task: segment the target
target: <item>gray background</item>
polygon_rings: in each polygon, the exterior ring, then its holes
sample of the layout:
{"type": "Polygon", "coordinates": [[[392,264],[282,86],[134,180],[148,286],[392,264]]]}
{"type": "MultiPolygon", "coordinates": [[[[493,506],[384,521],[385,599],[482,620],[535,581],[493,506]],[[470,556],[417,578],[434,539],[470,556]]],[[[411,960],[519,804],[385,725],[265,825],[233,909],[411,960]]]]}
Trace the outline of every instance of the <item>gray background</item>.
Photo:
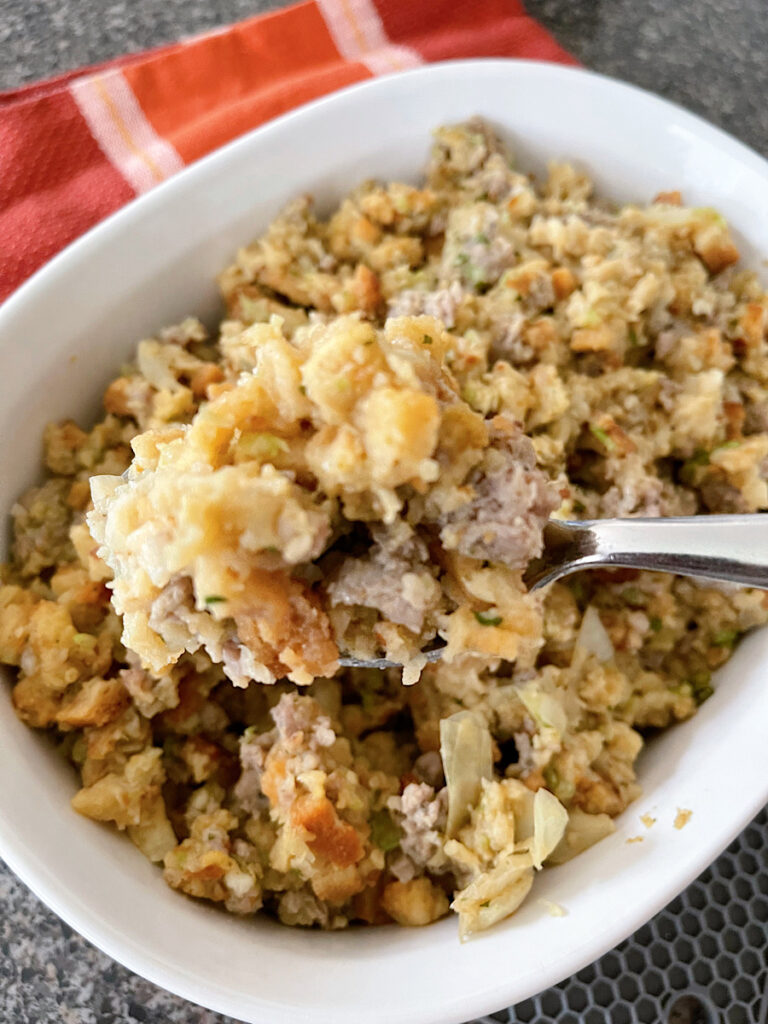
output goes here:
{"type": "MultiPolygon", "coordinates": [[[[764,0],[524,0],[530,13],[539,18],[569,51],[591,68],[635,83],[679,102],[714,121],[765,154],[768,150],[768,6],[764,0]]],[[[0,89],[6,89],[71,68],[154,46],[283,5],[277,0],[121,0],[111,3],[100,0],[0,0],[0,89]]]]}
{"type": "MultiPolygon", "coordinates": [[[[526,0],[530,13],[538,17],[566,48],[590,68],[633,82],[686,105],[768,155],[768,6],[761,0],[526,0]]],[[[133,976],[88,945],[48,911],[0,863],[0,1021],[27,1024],[224,1024],[228,1019],[182,1001],[133,976]]],[[[39,78],[163,43],[283,5],[273,0],[120,0],[114,3],[77,0],[0,0],[0,89],[10,89],[39,78]]]]}

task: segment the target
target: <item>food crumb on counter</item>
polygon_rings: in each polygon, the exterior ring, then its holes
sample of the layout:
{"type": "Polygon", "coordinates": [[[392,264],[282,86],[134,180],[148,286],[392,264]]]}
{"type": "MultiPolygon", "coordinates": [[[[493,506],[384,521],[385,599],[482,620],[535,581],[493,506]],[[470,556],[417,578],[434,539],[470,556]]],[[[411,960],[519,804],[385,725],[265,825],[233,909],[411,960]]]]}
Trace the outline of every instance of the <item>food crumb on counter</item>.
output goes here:
{"type": "Polygon", "coordinates": [[[678,808],[676,816],[674,820],[674,825],[675,829],[680,830],[686,826],[690,820],[693,814],[692,810],[686,809],[678,808]]]}

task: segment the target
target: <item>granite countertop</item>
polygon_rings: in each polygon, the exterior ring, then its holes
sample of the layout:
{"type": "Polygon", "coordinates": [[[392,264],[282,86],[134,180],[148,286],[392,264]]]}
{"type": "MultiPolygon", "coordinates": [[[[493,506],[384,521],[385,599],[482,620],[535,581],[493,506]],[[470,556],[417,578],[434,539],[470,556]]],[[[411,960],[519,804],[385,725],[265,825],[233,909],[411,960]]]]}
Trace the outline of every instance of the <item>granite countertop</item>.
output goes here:
{"type": "MultiPolygon", "coordinates": [[[[768,24],[763,0],[529,0],[528,11],[540,19],[567,48],[589,68],[633,82],[690,107],[768,156],[768,24]]],[[[183,1024],[226,1024],[228,1019],[165,993],[127,971],[93,948],[46,908],[0,863],[0,1024],[183,1024]]],[[[137,51],[284,5],[276,0],[208,0],[202,4],[185,0],[0,0],[0,89],[10,89],[33,80],[130,51],[137,51]]]]}

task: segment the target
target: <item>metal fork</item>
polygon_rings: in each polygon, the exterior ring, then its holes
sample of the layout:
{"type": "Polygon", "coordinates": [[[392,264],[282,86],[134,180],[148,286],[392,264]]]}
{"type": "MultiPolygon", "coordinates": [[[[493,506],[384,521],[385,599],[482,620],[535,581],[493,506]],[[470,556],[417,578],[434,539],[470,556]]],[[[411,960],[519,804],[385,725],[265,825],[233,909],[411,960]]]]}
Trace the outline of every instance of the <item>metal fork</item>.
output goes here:
{"type": "MultiPolygon", "coordinates": [[[[542,555],[530,563],[524,574],[524,583],[533,591],[577,571],[593,568],[625,567],[667,572],[768,590],[768,515],[759,514],[737,515],[704,515],[691,517],[610,519],[579,522],[550,520],[544,527],[542,555]]],[[[385,659],[358,659],[345,655],[340,658],[341,666],[387,668],[397,664],[385,659]]],[[[423,652],[430,663],[438,660],[445,645],[442,640],[436,640],[423,652]]]]}

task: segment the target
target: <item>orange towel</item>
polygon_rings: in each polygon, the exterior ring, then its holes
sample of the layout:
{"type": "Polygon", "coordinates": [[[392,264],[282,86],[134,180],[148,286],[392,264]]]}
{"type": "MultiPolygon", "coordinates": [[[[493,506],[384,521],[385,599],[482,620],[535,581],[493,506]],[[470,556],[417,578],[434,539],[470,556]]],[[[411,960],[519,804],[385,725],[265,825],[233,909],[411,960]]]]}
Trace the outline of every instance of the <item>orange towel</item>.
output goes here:
{"type": "Polygon", "coordinates": [[[160,49],[123,58],[0,95],[0,301],[59,250],[110,213],[216,147],[294,107],[349,84],[378,75],[451,58],[489,56],[527,57],[575,64],[539,24],[526,15],[519,0],[305,0],[299,4],[160,49]]]}

